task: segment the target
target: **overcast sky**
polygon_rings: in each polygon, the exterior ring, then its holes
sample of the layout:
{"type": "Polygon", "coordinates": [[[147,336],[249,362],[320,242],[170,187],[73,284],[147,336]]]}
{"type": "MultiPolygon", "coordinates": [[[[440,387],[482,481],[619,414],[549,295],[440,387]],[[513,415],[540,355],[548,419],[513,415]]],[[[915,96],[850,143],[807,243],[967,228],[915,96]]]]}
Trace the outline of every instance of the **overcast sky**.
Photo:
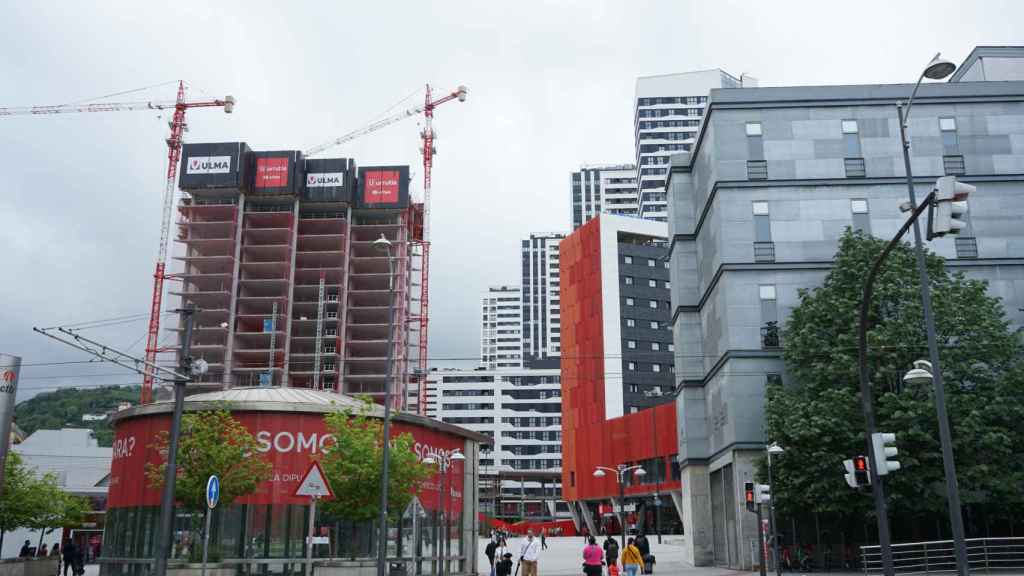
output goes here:
{"type": "MultiPolygon", "coordinates": [[[[434,123],[439,136],[433,186],[430,355],[435,366],[479,354],[479,297],[488,284],[518,283],[518,240],[531,232],[569,230],[568,175],[582,163],[633,161],[632,98],[636,76],[720,67],[734,75],[751,73],[763,86],[911,82],[937,50],[959,64],[974,45],[1023,44],[1024,2],[593,2],[173,2],[0,2],[0,106],[66,103],[179,79],[189,81],[193,100],[233,95],[239,101],[234,115],[206,108],[190,111],[188,141],[244,141],[257,150],[302,149],[363,126],[412,93],[396,110],[417,104],[427,81],[443,92],[462,84],[469,87],[468,101],[439,107],[434,123]]],[[[86,359],[84,355],[33,333],[31,327],[147,313],[150,300],[166,159],[166,118],[151,112],[0,118],[0,351],[24,356],[27,364],[86,359]]],[[[354,157],[360,165],[411,164],[414,194],[422,190],[417,120],[409,119],[335,150],[335,155],[354,157]]],[[[25,367],[19,399],[56,386],[136,382],[114,367],[73,365],[25,367]]],[[[142,355],[145,318],[92,332],[98,338],[142,355]]],[[[173,99],[174,86],[165,85],[111,100],[173,99]]]]}

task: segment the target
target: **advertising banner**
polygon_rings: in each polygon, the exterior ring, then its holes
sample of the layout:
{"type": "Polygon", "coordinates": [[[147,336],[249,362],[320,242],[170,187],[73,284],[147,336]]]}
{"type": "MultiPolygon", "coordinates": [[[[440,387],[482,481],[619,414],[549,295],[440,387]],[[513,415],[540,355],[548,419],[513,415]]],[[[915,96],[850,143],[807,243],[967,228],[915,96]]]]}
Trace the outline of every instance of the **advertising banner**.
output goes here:
{"type": "Polygon", "coordinates": [[[258,194],[295,194],[298,188],[298,184],[301,180],[301,153],[296,151],[274,151],[272,152],[253,152],[252,157],[252,192],[258,194]]]}
{"type": "Polygon", "coordinates": [[[197,143],[195,144],[184,144],[182,148],[182,160],[180,170],[179,187],[184,190],[195,190],[225,188],[240,189],[244,184],[245,170],[248,152],[248,148],[245,143],[197,143]]]}
{"type": "Polygon", "coordinates": [[[409,203],[409,166],[385,166],[383,167],[363,167],[359,169],[359,190],[356,203],[358,207],[369,208],[406,208],[409,203]]]}
{"type": "Polygon", "coordinates": [[[304,200],[332,202],[352,202],[352,185],[348,159],[305,159],[305,181],[301,195],[304,200]]]}
{"type": "Polygon", "coordinates": [[[0,353],[0,436],[3,440],[0,444],[0,493],[2,493],[5,479],[5,466],[10,444],[10,437],[13,419],[18,382],[21,364],[21,357],[0,353]]]}
{"type": "MultiPolygon", "coordinates": [[[[327,432],[323,414],[310,413],[256,412],[237,412],[233,415],[253,433],[259,444],[258,452],[272,464],[273,470],[270,479],[260,485],[254,494],[238,499],[236,503],[265,504],[309,504],[307,499],[294,494],[312,460],[322,457],[323,449],[333,443],[333,436],[327,432]]],[[[153,444],[158,434],[169,429],[170,414],[160,414],[134,418],[118,422],[116,426],[108,496],[108,504],[110,508],[159,505],[161,492],[145,480],[146,463],[160,464],[161,458],[153,444]]],[[[393,437],[408,431],[415,440],[414,450],[419,460],[431,455],[454,465],[446,483],[451,495],[451,507],[460,509],[463,489],[463,466],[450,460],[453,451],[463,447],[464,439],[458,436],[393,420],[391,429],[393,437]]],[[[439,506],[440,476],[436,475],[426,481],[418,495],[425,508],[435,510],[439,506]]]]}

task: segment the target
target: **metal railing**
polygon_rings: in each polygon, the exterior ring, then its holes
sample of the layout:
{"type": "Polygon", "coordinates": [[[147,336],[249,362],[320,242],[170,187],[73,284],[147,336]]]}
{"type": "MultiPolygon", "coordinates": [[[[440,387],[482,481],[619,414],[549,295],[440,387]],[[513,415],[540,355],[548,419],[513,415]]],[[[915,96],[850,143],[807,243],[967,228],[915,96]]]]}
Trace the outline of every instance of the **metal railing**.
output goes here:
{"type": "MultiPolygon", "coordinates": [[[[892,545],[893,562],[896,574],[923,574],[956,573],[957,569],[952,540],[943,540],[892,545]]],[[[967,553],[970,572],[985,573],[1000,573],[1024,571],[1024,538],[976,538],[966,540],[967,553]]],[[[882,574],[880,546],[861,546],[862,566],[865,575],[882,574]]]]}

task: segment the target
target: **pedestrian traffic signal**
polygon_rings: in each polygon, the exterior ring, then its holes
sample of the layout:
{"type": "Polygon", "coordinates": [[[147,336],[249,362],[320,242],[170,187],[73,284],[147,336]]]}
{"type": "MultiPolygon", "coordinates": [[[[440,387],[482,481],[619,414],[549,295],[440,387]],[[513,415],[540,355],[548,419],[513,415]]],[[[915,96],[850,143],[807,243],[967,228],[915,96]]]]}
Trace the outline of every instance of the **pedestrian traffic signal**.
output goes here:
{"type": "Polygon", "coordinates": [[[871,438],[873,451],[877,468],[876,474],[881,475],[886,475],[901,468],[900,462],[890,459],[898,454],[898,449],[894,444],[897,436],[893,433],[873,433],[871,438]]]}
{"type": "Polygon", "coordinates": [[[771,496],[770,489],[771,491],[770,485],[756,484],[755,487],[755,502],[758,504],[769,504],[771,496]]]}
{"type": "Polygon", "coordinates": [[[745,482],[744,487],[744,496],[747,510],[751,512],[756,511],[755,489],[753,482],[745,482]]]}
{"type": "Polygon", "coordinates": [[[948,234],[957,234],[967,226],[966,217],[968,210],[967,198],[972,193],[976,191],[976,187],[957,181],[956,176],[945,176],[937,179],[933,202],[929,207],[929,219],[927,233],[928,240],[948,234]]]}
{"type": "Polygon", "coordinates": [[[846,470],[844,477],[848,485],[852,488],[857,488],[861,486],[866,486],[871,484],[869,472],[869,463],[867,457],[860,455],[852,459],[848,459],[844,461],[844,466],[846,470]]]}

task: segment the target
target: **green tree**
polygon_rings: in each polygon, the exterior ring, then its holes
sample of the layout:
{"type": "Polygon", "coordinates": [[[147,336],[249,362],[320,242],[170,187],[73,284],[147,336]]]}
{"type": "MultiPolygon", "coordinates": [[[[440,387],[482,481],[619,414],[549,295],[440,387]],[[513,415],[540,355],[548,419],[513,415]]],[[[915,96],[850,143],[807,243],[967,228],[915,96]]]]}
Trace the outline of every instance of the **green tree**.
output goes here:
{"type": "Polygon", "coordinates": [[[23,527],[40,531],[38,547],[41,547],[44,536],[56,528],[75,527],[80,526],[86,514],[92,510],[89,501],[85,498],[65,492],[61,489],[55,475],[47,473],[41,478],[36,479],[32,488],[37,508],[29,519],[25,523],[23,527]]]}
{"type": "MultiPolygon", "coordinates": [[[[183,415],[177,454],[177,475],[175,487],[175,498],[186,508],[193,511],[202,511],[206,505],[206,484],[211,475],[220,476],[220,506],[230,506],[236,498],[254,492],[258,485],[270,477],[272,466],[265,458],[258,455],[258,442],[248,429],[232,416],[227,408],[189,413],[183,415]]],[[[152,487],[163,487],[166,461],[159,464],[147,464],[147,476],[152,487]]],[[[156,438],[154,446],[162,455],[167,453],[169,434],[165,431],[156,438]]]]}
{"type": "Polygon", "coordinates": [[[46,531],[59,527],[70,527],[79,525],[90,508],[88,501],[83,498],[66,493],[60,488],[57,478],[52,474],[36,475],[33,470],[27,467],[19,454],[15,452],[9,452],[6,463],[3,493],[0,497],[0,548],[7,532],[20,528],[27,528],[46,531]]]}
{"type": "MultiPolygon", "coordinates": [[[[866,274],[886,241],[849,231],[841,238],[833,267],[819,288],[800,291],[800,301],[783,329],[784,357],[792,382],[768,386],[766,410],[767,436],[788,449],[775,470],[774,487],[779,509],[785,513],[814,512],[848,514],[872,513],[871,501],[849,489],[842,478],[842,460],[866,452],[857,370],[857,313],[866,274]]],[[[1023,350],[1020,338],[1010,331],[1000,299],[988,296],[986,283],[947,271],[941,258],[929,253],[925,261],[930,274],[935,317],[958,473],[964,504],[991,502],[1019,491],[1024,470],[1024,406],[1024,379],[1019,370],[1023,350]]],[[[943,472],[932,386],[918,387],[903,384],[902,377],[916,359],[927,359],[926,339],[913,249],[904,243],[892,252],[878,277],[869,312],[871,321],[868,337],[870,376],[874,394],[878,430],[897,433],[902,470],[886,479],[892,513],[908,517],[945,515],[943,472]]]]}
{"type": "MultiPolygon", "coordinates": [[[[329,432],[334,435],[336,441],[325,448],[321,464],[336,498],[323,502],[323,509],[329,515],[357,522],[374,521],[379,515],[380,484],[383,467],[383,422],[374,415],[375,405],[366,398],[357,412],[348,408],[325,415],[325,421],[329,432]]],[[[410,503],[415,493],[432,472],[430,467],[419,462],[413,449],[414,439],[408,432],[391,437],[389,460],[388,513],[392,520],[398,519],[410,503]]]]}

